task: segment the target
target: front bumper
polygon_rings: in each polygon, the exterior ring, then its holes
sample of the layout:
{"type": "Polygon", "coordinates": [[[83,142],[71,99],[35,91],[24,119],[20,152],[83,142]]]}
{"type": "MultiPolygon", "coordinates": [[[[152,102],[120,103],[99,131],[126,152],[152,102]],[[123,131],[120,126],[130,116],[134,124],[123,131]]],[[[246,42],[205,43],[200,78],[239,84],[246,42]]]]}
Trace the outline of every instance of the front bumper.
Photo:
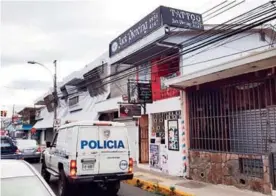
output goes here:
{"type": "Polygon", "coordinates": [[[103,174],[89,175],[81,176],[69,177],[69,181],[72,183],[81,183],[92,182],[101,183],[117,181],[128,180],[133,179],[133,173],[118,173],[114,174],[103,174]]]}

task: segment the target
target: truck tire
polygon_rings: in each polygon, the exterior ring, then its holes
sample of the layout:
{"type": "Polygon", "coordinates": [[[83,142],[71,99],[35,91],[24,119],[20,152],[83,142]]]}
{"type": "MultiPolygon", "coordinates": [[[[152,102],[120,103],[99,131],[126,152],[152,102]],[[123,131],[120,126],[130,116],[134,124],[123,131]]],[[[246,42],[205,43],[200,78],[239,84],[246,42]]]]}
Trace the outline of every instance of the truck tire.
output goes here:
{"type": "Polygon", "coordinates": [[[51,175],[46,169],[46,165],[44,161],[42,161],[41,174],[44,179],[47,183],[49,183],[51,175]]]}
{"type": "Polygon", "coordinates": [[[63,170],[61,169],[59,173],[58,189],[58,195],[61,196],[69,196],[71,194],[70,187],[69,183],[63,170]]]}
{"type": "Polygon", "coordinates": [[[109,182],[106,186],[108,195],[112,196],[113,195],[115,196],[115,194],[116,196],[120,188],[120,181],[115,181],[117,182],[109,182]]]}

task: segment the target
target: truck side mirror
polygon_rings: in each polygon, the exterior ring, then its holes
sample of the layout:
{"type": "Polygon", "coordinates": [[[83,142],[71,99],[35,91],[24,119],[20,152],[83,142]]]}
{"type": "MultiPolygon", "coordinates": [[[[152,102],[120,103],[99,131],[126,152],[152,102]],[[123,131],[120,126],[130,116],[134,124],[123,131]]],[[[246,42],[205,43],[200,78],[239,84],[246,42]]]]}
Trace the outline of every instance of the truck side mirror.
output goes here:
{"type": "Polygon", "coordinates": [[[47,141],[49,142],[46,142],[46,148],[52,147],[51,146],[51,142],[47,141]]]}

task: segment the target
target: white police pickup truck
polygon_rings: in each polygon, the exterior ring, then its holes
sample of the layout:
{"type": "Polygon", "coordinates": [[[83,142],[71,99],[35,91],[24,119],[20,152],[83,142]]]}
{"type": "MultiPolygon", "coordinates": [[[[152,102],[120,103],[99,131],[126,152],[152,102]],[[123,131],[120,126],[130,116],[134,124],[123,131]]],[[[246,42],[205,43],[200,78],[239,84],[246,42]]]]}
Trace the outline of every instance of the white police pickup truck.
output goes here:
{"type": "Polygon", "coordinates": [[[60,127],[54,137],[52,144],[48,143],[46,148],[41,157],[42,165],[41,173],[45,180],[49,182],[51,174],[53,176],[59,177],[58,190],[60,196],[69,195],[74,184],[83,183],[96,183],[105,188],[109,195],[112,195],[117,193],[120,187],[120,181],[134,178],[133,177],[133,162],[130,156],[129,140],[128,139],[127,129],[123,123],[100,121],[80,121],[67,124],[60,127]]]}

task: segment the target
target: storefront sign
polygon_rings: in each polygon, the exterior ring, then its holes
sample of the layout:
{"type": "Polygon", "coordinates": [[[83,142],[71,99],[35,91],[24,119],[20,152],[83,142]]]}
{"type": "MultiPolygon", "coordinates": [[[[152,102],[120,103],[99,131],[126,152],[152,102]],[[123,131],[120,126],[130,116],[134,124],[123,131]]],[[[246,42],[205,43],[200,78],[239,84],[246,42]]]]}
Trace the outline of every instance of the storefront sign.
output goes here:
{"type": "Polygon", "coordinates": [[[54,122],[54,126],[55,128],[59,128],[61,124],[61,119],[55,119],[54,122]]]}
{"type": "Polygon", "coordinates": [[[110,57],[118,53],[126,48],[139,40],[157,29],[161,26],[161,18],[160,7],[159,7],[130,28],[118,37],[111,42],[109,46],[109,53],[110,57]]]}
{"type": "Polygon", "coordinates": [[[170,26],[183,28],[192,29],[203,30],[203,22],[202,17],[200,14],[189,12],[182,10],[166,7],[162,7],[161,13],[162,13],[163,24],[166,24],[170,26]]]}
{"type": "Polygon", "coordinates": [[[160,167],[159,160],[160,162],[160,156],[159,158],[160,153],[159,149],[159,145],[151,144],[150,145],[150,167],[152,168],[159,169],[160,167]]]}
{"type": "Polygon", "coordinates": [[[179,151],[179,133],[178,124],[178,120],[168,120],[168,149],[174,151],[179,151]]]}
{"type": "Polygon", "coordinates": [[[165,24],[175,27],[194,29],[198,29],[202,30],[203,28],[202,16],[199,14],[189,12],[168,7],[160,6],[141,20],[115,39],[109,44],[109,56],[111,57],[116,54],[120,52],[126,48],[159,28],[165,24]]]}
{"type": "Polygon", "coordinates": [[[151,83],[138,83],[138,98],[139,102],[146,103],[152,103],[152,88],[151,83]]]}
{"type": "Polygon", "coordinates": [[[124,105],[119,105],[119,117],[121,118],[126,117],[130,117],[141,116],[141,106],[139,105],[134,105],[122,104],[124,105]]]}

